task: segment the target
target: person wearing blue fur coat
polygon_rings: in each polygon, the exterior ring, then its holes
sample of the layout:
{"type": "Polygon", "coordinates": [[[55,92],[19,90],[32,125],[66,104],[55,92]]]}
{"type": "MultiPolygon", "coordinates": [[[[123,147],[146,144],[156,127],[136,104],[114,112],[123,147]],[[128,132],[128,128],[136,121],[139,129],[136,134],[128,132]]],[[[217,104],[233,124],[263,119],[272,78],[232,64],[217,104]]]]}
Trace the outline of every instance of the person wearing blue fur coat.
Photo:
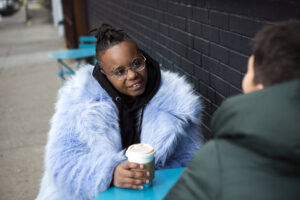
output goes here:
{"type": "Polygon", "coordinates": [[[51,121],[51,128],[49,132],[45,158],[45,170],[37,200],[83,200],[92,199],[100,193],[112,186],[135,189],[143,189],[143,184],[149,183],[149,171],[145,170],[134,172],[129,169],[143,168],[145,166],[126,161],[125,151],[131,144],[144,143],[152,145],[155,150],[155,170],[170,168],[185,167],[195,153],[203,144],[203,137],[200,130],[202,108],[200,98],[195,94],[191,85],[186,82],[185,78],[172,72],[160,70],[158,63],[138,48],[136,44],[124,31],[116,29],[104,23],[97,31],[97,40],[96,53],[98,62],[95,66],[87,65],[78,70],[74,76],[66,82],[60,90],[55,113],[51,121]]]}

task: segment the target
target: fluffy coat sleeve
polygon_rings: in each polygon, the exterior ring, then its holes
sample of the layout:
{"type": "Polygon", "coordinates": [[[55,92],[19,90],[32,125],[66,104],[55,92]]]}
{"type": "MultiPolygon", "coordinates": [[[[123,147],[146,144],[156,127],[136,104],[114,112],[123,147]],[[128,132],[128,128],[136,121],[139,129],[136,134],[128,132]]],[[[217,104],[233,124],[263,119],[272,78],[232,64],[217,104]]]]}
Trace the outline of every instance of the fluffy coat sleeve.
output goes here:
{"type": "Polygon", "coordinates": [[[76,79],[80,79],[84,86],[85,81],[77,75],[71,81],[66,83],[60,91],[55,113],[51,121],[51,128],[48,135],[48,142],[46,148],[45,165],[46,167],[43,181],[42,182],[41,191],[37,199],[49,199],[53,200],[64,199],[92,199],[102,191],[106,190],[111,184],[114,169],[117,165],[126,160],[124,153],[121,147],[121,137],[120,139],[117,109],[110,99],[103,95],[93,96],[88,93],[96,90],[93,85],[86,85],[86,90],[80,88],[81,86],[76,79]],[[55,192],[49,190],[55,186],[55,192]]]}

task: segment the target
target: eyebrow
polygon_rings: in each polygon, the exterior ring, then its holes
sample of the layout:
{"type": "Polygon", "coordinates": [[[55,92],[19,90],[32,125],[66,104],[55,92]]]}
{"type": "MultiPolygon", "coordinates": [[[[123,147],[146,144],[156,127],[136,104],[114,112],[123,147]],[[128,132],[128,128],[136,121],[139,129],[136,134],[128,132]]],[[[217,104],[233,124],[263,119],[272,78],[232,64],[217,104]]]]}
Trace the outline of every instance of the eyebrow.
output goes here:
{"type": "Polygon", "coordinates": [[[122,66],[117,66],[115,67],[114,67],[112,71],[114,71],[119,69],[126,68],[122,66]]]}
{"type": "MultiPolygon", "coordinates": [[[[134,59],[133,57],[131,64],[138,58],[142,57],[139,53],[134,59]]],[[[114,71],[120,68],[126,68],[123,66],[117,66],[115,67],[114,67],[112,71],[114,71]]]]}

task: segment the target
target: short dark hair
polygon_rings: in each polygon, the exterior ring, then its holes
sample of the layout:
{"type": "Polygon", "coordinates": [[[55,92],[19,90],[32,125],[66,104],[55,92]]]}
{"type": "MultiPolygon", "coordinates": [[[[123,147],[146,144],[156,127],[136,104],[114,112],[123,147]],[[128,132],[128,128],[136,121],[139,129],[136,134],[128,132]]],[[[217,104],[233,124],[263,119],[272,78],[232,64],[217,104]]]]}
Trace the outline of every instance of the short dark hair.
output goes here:
{"type": "Polygon", "coordinates": [[[106,50],[112,46],[124,41],[128,41],[132,40],[123,30],[117,29],[116,29],[112,26],[108,24],[102,24],[100,27],[92,30],[89,32],[93,32],[96,31],[96,35],[95,35],[97,39],[96,46],[96,56],[98,56],[98,53],[106,50]]]}
{"type": "Polygon", "coordinates": [[[254,82],[257,83],[261,83],[265,86],[269,86],[274,84],[283,82],[295,79],[300,78],[300,20],[292,20],[278,23],[271,25],[265,26],[262,30],[257,33],[252,42],[252,46],[254,58],[254,69],[255,73],[254,82]]]}

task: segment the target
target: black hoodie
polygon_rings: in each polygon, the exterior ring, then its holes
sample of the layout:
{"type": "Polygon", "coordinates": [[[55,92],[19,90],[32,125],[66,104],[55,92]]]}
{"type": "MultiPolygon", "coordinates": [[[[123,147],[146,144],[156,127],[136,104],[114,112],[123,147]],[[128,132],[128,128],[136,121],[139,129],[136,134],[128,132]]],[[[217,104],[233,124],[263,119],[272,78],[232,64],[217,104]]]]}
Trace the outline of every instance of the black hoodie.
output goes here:
{"type": "Polygon", "coordinates": [[[95,65],[93,72],[93,77],[98,81],[101,86],[112,98],[118,109],[119,113],[119,123],[122,141],[122,147],[126,148],[133,144],[139,143],[142,126],[141,126],[143,118],[143,112],[146,105],[152,98],[155,95],[159,88],[161,79],[161,75],[160,71],[159,64],[144,52],[142,52],[146,59],[147,75],[148,79],[144,93],[136,98],[134,102],[130,103],[123,101],[120,94],[113,86],[103,73],[101,73],[101,70],[98,64],[95,65]],[[141,118],[142,119],[138,120],[138,112],[141,107],[142,109],[141,118]]]}

